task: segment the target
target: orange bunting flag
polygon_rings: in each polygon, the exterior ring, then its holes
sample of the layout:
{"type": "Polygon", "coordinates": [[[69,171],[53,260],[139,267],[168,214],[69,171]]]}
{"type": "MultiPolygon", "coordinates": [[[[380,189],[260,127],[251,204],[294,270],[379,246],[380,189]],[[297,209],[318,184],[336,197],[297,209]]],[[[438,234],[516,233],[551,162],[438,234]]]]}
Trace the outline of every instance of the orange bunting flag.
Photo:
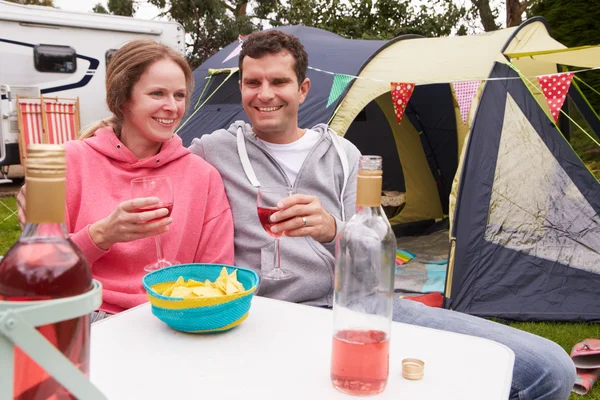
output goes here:
{"type": "Polygon", "coordinates": [[[411,83],[407,83],[391,82],[391,92],[395,114],[397,119],[398,123],[400,123],[405,112],[406,107],[413,92],[416,84],[411,83]]]}
{"type": "Polygon", "coordinates": [[[572,71],[568,73],[560,73],[549,75],[545,75],[537,77],[542,91],[548,103],[550,110],[555,122],[557,122],[560,111],[565,100],[574,74],[572,71]]]}

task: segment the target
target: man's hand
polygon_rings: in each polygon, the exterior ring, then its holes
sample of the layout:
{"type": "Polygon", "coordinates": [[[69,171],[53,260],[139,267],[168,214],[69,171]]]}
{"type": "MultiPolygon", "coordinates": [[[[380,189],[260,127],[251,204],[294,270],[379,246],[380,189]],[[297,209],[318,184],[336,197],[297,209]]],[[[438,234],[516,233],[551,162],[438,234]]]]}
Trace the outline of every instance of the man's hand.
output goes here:
{"type": "Polygon", "coordinates": [[[271,216],[271,222],[279,222],[270,229],[274,232],[285,231],[286,236],[293,237],[310,236],[317,241],[323,243],[329,243],[335,238],[336,230],[336,223],[334,217],[325,210],[316,196],[299,194],[295,194],[280,201],[278,204],[279,211],[275,213],[271,216]]]}
{"type": "Polygon", "coordinates": [[[164,218],[168,213],[167,208],[160,208],[155,210],[139,212],[139,209],[152,206],[157,204],[161,201],[155,197],[137,198],[123,202],[107,217],[92,224],[89,229],[90,236],[97,246],[105,250],[115,243],[122,242],[127,242],[160,234],[168,231],[168,225],[172,223],[172,218],[164,218]]]}

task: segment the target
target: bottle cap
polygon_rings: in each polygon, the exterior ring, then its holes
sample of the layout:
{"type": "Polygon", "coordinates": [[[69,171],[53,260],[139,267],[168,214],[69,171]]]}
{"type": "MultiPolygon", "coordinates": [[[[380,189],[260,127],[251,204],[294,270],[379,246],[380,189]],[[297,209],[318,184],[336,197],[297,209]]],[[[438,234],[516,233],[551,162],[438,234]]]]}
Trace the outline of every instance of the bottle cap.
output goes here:
{"type": "Polygon", "coordinates": [[[32,144],[28,146],[26,165],[26,176],[31,177],[50,178],[65,177],[66,171],[65,151],[63,146],[48,144],[32,144]]]}
{"type": "Polygon", "coordinates": [[[418,380],[422,378],[424,374],[424,363],[422,360],[411,358],[407,358],[402,360],[402,374],[405,379],[414,380],[418,380]]]}

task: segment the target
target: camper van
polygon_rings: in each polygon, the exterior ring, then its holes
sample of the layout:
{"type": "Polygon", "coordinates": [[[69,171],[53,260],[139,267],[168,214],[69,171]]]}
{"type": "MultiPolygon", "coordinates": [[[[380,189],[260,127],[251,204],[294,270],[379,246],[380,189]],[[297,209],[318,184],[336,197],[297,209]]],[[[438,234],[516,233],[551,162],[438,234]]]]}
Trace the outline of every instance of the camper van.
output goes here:
{"type": "Polygon", "coordinates": [[[49,7],[14,4],[0,0],[0,166],[4,171],[11,165],[20,163],[18,143],[17,96],[36,97],[40,95],[64,98],[79,98],[80,108],[80,123],[82,127],[110,115],[105,103],[105,74],[107,62],[118,48],[132,39],[150,38],[169,46],[183,54],[185,49],[184,30],[181,25],[173,22],[144,20],[103,14],[70,12],[49,7]]]}

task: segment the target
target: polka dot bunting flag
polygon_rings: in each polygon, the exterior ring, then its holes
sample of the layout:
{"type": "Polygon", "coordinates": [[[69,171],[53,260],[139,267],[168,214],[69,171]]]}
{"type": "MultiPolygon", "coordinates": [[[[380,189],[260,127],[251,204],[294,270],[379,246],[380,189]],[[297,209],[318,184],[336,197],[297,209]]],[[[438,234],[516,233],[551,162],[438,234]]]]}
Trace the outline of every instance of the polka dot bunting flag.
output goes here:
{"type": "Polygon", "coordinates": [[[541,89],[548,103],[550,110],[555,122],[557,122],[559,114],[569,89],[574,73],[571,72],[567,73],[559,73],[551,75],[537,76],[541,89]]]}
{"type": "Polygon", "coordinates": [[[463,124],[466,124],[467,119],[473,99],[478,89],[482,82],[481,80],[475,80],[471,81],[467,81],[453,82],[452,84],[457,102],[458,103],[461,116],[463,124]]]}
{"type": "Polygon", "coordinates": [[[395,113],[398,123],[400,123],[404,114],[407,105],[412,94],[414,90],[415,84],[413,83],[405,83],[391,82],[391,92],[394,109],[395,113]]]}

